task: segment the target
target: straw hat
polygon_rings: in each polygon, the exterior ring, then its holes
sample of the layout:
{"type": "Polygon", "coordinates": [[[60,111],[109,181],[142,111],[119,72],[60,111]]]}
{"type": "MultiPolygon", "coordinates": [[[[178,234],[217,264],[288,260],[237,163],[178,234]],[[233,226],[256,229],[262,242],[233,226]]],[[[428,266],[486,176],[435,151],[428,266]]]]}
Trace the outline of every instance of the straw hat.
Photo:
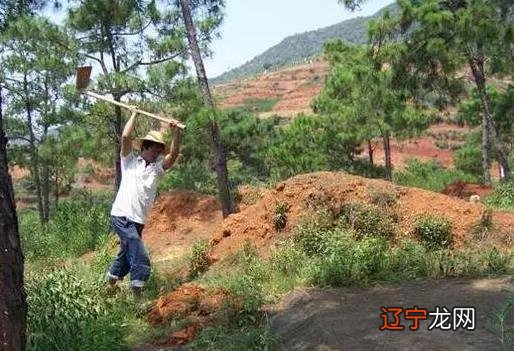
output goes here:
{"type": "Polygon", "coordinates": [[[164,150],[163,148],[162,154],[167,154],[169,148],[167,144],[164,140],[163,134],[162,133],[158,131],[153,130],[148,132],[146,136],[142,138],[136,138],[133,142],[132,144],[134,149],[139,150],[141,150],[142,142],[145,140],[151,141],[157,143],[163,144],[164,146],[164,150]]]}

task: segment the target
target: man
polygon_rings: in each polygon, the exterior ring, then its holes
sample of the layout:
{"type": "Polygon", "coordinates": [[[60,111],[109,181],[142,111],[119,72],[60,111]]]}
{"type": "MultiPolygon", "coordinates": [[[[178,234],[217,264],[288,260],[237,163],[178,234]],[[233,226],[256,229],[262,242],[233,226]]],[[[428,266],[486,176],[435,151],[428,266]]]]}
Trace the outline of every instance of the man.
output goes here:
{"type": "Polygon", "coordinates": [[[180,139],[180,128],[170,125],[174,132],[173,140],[168,151],[161,133],[157,131],[151,131],[144,137],[132,141],[131,135],[134,128],[136,113],[133,113],[123,130],[121,148],[121,160],[122,180],[111,211],[111,223],[113,228],[120,240],[120,251],[111,264],[107,274],[108,281],[112,287],[126,275],[130,273],[130,287],[136,295],[140,295],[150,274],[150,259],[142,241],[142,232],[145,222],[155,198],[158,182],[167,169],[171,168],[178,156],[180,139]],[[139,157],[132,152],[132,148],[140,151],[139,157]],[[158,158],[162,154],[164,158],[158,158]]]}

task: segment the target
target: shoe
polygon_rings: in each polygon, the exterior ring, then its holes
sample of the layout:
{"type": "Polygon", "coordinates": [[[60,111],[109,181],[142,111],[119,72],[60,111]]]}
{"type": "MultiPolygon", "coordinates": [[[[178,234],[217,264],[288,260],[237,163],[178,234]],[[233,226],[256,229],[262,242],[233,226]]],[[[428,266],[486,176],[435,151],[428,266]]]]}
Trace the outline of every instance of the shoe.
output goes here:
{"type": "Polygon", "coordinates": [[[105,274],[105,281],[111,286],[115,286],[116,284],[121,278],[117,276],[109,272],[111,271],[107,271],[105,274]]]}
{"type": "Polygon", "coordinates": [[[118,281],[119,280],[113,277],[109,276],[107,280],[108,283],[111,288],[112,286],[112,288],[116,287],[116,285],[118,281]]]}
{"type": "Polygon", "coordinates": [[[130,288],[134,297],[138,299],[139,299],[143,296],[144,288],[145,287],[131,286],[130,288]]]}

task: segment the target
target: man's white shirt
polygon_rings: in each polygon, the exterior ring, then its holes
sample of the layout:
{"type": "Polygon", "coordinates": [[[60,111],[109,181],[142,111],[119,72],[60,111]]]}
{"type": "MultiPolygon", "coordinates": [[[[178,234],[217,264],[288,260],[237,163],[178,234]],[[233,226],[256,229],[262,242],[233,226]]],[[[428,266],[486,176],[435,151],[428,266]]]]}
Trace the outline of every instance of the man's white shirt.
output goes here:
{"type": "Polygon", "coordinates": [[[122,180],[115,200],[112,207],[111,214],[113,216],[125,217],[134,222],[144,224],[149,213],[156,195],[159,180],[165,172],[162,159],[147,165],[145,160],[140,156],[135,156],[132,152],[125,157],[121,157],[122,180]]]}

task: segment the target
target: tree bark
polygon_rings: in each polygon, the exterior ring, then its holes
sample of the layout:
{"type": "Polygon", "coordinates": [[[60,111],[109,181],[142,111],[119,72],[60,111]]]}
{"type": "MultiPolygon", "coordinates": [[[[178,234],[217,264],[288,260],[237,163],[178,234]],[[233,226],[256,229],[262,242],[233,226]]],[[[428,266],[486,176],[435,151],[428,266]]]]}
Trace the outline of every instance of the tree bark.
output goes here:
{"type": "Polygon", "coordinates": [[[55,181],[54,186],[54,209],[55,211],[58,207],[59,201],[59,174],[58,169],[55,169],[54,180],[55,181]]]}
{"type": "MultiPolygon", "coordinates": [[[[216,120],[212,119],[209,123],[209,127],[211,138],[211,146],[214,159],[214,168],[217,175],[217,181],[220,201],[221,203],[224,218],[233,212],[233,208],[230,193],[226,156],[220,135],[219,127],[216,120]]],[[[186,30],[192,58],[196,69],[198,83],[200,87],[204,104],[207,108],[213,108],[214,106],[207,79],[203,62],[197,40],[196,30],[193,23],[189,4],[189,0],[180,0],[181,8],[186,30]]]]}
{"type": "Polygon", "coordinates": [[[391,155],[390,138],[389,134],[384,134],[383,137],[384,150],[385,158],[386,178],[387,180],[391,181],[392,179],[392,164],[391,155]]]}
{"type": "Polygon", "coordinates": [[[374,161],[373,156],[374,151],[373,147],[371,143],[371,140],[367,140],[368,151],[369,161],[372,166],[374,165],[374,161]]]}
{"type": "Polygon", "coordinates": [[[27,309],[23,278],[24,274],[24,259],[21,249],[12,183],[8,170],[6,150],[6,139],[3,128],[2,103],[2,92],[0,86],[0,351],[24,351],[26,347],[26,319],[27,309]]]}
{"type": "MultiPolygon", "coordinates": [[[[43,213],[44,223],[47,223],[49,219],[50,213],[50,168],[48,164],[49,160],[45,160],[42,166],[42,189],[43,209],[43,213]]],[[[45,126],[43,140],[45,140],[47,136],[48,130],[48,126],[45,126]]]]}
{"type": "Polygon", "coordinates": [[[27,125],[29,133],[30,145],[31,171],[35,187],[36,187],[36,192],[38,209],[40,221],[42,224],[45,223],[44,217],[44,213],[42,197],[41,182],[39,171],[39,167],[38,152],[36,146],[36,140],[35,135],[33,130],[32,109],[29,99],[28,84],[27,77],[28,76],[24,75],[24,82],[25,104],[26,111],[27,117],[27,125]]]}
{"type": "Polygon", "coordinates": [[[483,178],[484,185],[491,185],[490,164],[491,166],[491,146],[493,143],[498,152],[500,165],[503,169],[504,173],[504,177],[502,180],[507,181],[511,179],[511,172],[509,163],[507,153],[501,141],[500,134],[496,128],[490,112],[489,101],[486,89],[486,83],[484,67],[484,60],[471,56],[469,57],[469,65],[472,71],[473,76],[479,95],[481,103],[483,115],[482,122],[482,163],[484,179],[483,178]]]}

